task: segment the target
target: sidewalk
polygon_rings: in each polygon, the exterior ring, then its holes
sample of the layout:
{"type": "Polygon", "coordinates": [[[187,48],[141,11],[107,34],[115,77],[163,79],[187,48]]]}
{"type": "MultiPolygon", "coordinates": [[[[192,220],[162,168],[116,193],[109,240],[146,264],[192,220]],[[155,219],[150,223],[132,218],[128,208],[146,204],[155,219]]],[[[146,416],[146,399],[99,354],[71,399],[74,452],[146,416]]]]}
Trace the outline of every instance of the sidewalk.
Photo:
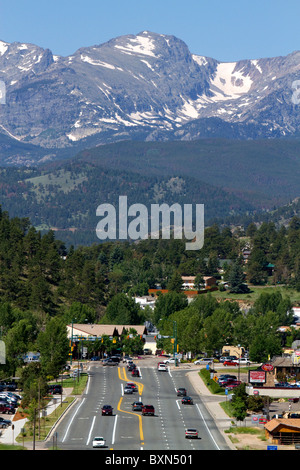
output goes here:
{"type": "Polygon", "coordinates": [[[227,435],[224,431],[230,428],[233,419],[228,416],[220,405],[221,402],[226,401],[226,396],[221,396],[213,395],[208,389],[199,375],[199,369],[196,370],[192,371],[189,370],[187,375],[192,384],[202,400],[209,413],[210,413],[216,424],[216,425],[225,438],[227,444],[231,450],[237,450],[227,435]]]}
{"type": "MultiPolygon", "coordinates": [[[[22,442],[16,442],[16,438],[21,432],[25,425],[27,418],[14,420],[14,416],[12,419],[12,425],[5,429],[1,429],[2,433],[0,437],[0,443],[10,445],[22,445],[22,442]]],[[[56,408],[60,406],[61,400],[63,401],[70,393],[68,389],[65,389],[61,397],[60,395],[54,396],[47,406],[47,415],[50,415],[56,408]]],[[[45,441],[39,441],[35,440],[35,447],[38,451],[45,448],[45,441]]],[[[25,442],[24,446],[32,449],[33,445],[33,442],[25,442]]],[[[7,419],[11,419],[8,416],[7,419]]]]}

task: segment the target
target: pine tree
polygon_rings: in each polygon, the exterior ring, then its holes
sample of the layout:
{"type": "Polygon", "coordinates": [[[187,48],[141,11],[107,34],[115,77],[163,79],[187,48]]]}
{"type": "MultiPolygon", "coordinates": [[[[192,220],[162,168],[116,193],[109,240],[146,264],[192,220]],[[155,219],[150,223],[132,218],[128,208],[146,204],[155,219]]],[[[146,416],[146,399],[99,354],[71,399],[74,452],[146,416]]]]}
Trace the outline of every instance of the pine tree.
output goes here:
{"type": "Polygon", "coordinates": [[[233,265],[232,265],[229,276],[229,283],[231,287],[230,290],[231,293],[247,293],[250,291],[248,287],[244,282],[245,282],[245,276],[240,259],[237,259],[233,265]]]}

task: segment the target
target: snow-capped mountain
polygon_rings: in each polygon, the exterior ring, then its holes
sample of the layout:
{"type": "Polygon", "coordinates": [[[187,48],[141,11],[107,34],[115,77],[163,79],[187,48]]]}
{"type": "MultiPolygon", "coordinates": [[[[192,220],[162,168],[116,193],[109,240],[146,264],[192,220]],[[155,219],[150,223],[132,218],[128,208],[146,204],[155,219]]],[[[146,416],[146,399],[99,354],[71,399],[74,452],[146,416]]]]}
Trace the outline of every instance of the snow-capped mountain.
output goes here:
{"type": "Polygon", "coordinates": [[[4,133],[17,140],[51,148],[72,146],[92,138],[94,144],[98,144],[127,139],[162,140],[175,139],[185,140],[211,136],[244,138],[242,139],[290,136],[299,134],[300,112],[300,98],[297,94],[300,72],[300,52],[294,52],[285,57],[266,58],[228,63],[222,63],[214,59],[192,54],[184,42],[175,37],[145,31],[138,34],[118,37],[100,45],[82,48],[69,57],[54,56],[49,50],[30,44],[0,42],[0,83],[5,84],[5,104],[0,104],[0,133],[4,133]]]}

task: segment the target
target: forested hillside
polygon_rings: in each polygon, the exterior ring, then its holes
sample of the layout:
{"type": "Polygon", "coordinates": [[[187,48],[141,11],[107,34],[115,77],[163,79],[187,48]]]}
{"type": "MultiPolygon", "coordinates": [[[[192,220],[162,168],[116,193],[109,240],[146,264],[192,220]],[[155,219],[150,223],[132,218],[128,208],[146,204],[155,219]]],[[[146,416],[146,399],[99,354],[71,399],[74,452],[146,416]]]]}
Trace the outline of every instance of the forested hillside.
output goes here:
{"type": "MultiPolygon", "coordinates": [[[[280,353],[281,347],[297,338],[297,330],[293,330],[283,338],[278,329],[279,325],[290,325],[293,321],[292,304],[288,294],[284,297],[276,290],[271,294],[259,296],[246,316],[236,302],[219,301],[209,293],[200,295],[189,306],[181,288],[181,275],[214,276],[221,281],[219,269],[221,260],[231,260],[232,264],[226,264],[224,278],[235,293],[246,281],[250,290],[253,285],[273,284],[279,282],[300,292],[300,219],[293,218],[288,228],[276,229],[273,223],[264,223],[259,229],[253,224],[248,227],[247,233],[232,233],[228,228],[221,230],[216,224],[206,229],[204,248],[199,251],[186,251],[184,240],[144,240],[137,243],[119,242],[98,243],[90,247],[66,248],[64,242],[57,239],[53,231],[42,234],[33,227],[28,219],[10,218],[8,212],[0,211],[0,323],[1,339],[5,341],[7,356],[6,365],[1,365],[0,378],[14,375],[23,362],[23,356],[29,351],[41,351],[41,366],[33,366],[33,375],[56,376],[67,361],[70,348],[65,326],[72,321],[79,323],[142,324],[147,320],[156,325],[162,333],[168,335],[173,321],[178,324],[178,340],[181,350],[196,353],[202,351],[210,353],[228,342],[241,343],[249,349],[254,360],[263,360],[267,355],[280,353]],[[134,301],[134,296],[147,294],[148,290],[157,286],[168,289],[169,293],[159,297],[154,312],[150,309],[142,310],[134,301]],[[251,246],[251,254],[247,264],[243,263],[240,256],[245,245],[251,246]],[[270,276],[265,269],[268,263],[275,264],[274,273],[270,276]]],[[[103,344],[97,342],[88,345],[90,354],[113,347],[108,338],[103,344]]],[[[117,345],[131,352],[133,345],[125,342],[117,345]]],[[[23,368],[18,373],[27,374],[23,368]]]]}
{"type": "MultiPolygon", "coordinates": [[[[96,210],[99,204],[110,203],[117,207],[119,196],[127,195],[129,204],[138,203],[148,206],[154,203],[204,204],[206,226],[214,224],[231,224],[247,226],[251,221],[269,221],[272,213],[273,221],[289,223],[291,211],[287,206],[280,212],[287,217],[277,216],[280,206],[286,205],[299,196],[299,146],[297,141],[284,140],[245,142],[214,139],[204,139],[196,142],[121,142],[82,151],[71,159],[40,163],[36,168],[26,167],[5,167],[0,170],[0,200],[3,210],[7,210],[12,217],[28,217],[33,225],[44,233],[51,229],[55,230],[58,238],[62,238],[67,246],[89,245],[98,241],[95,232],[97,223],[96,210]]],[[[295,206],[293,215],[299,215],[299,209],[295,206]]]]}

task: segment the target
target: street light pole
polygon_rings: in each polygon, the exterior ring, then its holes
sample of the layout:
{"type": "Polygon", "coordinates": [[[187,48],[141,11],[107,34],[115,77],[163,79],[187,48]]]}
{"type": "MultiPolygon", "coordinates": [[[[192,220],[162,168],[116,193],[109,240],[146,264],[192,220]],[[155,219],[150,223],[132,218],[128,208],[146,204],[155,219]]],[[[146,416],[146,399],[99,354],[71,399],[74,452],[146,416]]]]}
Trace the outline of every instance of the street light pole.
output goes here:
{"type": "Polygon", "coordinates": [[[71,333],[71,338],[70,353],[70,365],[72,365],[72,360],[73,350],[72,352],[73,344],[73,325],[74,321],[72,318],[71,326],[72,324],[71,333]]]}

